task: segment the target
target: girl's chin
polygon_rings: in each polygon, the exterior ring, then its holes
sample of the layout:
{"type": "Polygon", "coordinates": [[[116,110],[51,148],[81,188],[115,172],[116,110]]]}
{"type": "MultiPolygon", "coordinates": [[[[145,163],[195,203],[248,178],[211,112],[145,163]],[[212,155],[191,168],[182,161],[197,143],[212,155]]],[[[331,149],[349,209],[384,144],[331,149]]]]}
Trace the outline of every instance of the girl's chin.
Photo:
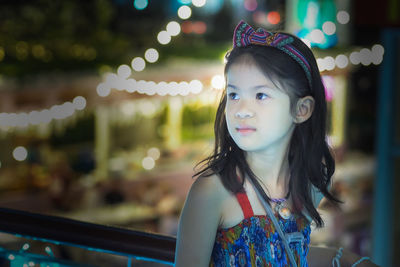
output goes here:
{"type": "Polygon", "coordinates": [[[258,152],[263,150],[263,146],[262,148],[259,144],[244,144],[242,143],[238,144],[237,142],[237,146],[242,150],[246,152],[258,152]]]}

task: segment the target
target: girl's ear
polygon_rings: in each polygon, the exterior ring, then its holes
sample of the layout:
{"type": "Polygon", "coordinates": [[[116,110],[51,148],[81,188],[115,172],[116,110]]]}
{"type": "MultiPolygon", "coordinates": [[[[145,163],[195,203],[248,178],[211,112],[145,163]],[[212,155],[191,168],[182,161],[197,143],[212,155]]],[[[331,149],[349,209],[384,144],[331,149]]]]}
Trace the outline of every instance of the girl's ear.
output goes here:
{"type": "Polygon", "coordinates": [[[305,96],[307,97],[300,98],[297,103],[296,106],[296,112],[295,123],[301,123],[309,119],[311,116],[313,112],[314,106],[314,98],[311,96],[305,96]]]}

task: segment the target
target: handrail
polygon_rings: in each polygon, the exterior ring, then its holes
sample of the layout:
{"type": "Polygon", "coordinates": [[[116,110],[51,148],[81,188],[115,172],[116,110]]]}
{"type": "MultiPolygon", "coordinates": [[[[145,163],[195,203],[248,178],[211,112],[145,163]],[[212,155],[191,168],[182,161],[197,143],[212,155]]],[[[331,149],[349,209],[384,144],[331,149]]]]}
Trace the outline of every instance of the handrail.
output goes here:
{"type": "Polygon", "coordinates": [[[170,264],[174,264],[174,258],[176,237],[120,228],[79,221],[61,217],[39,214],[0,207],[0,231],[33,239],[41,239],[46,242],[52,242],[58,244],[63,244],[87,248],[107,253],[123,255],[129,257],[144,258],[150,260],[155,260],[170,264]]]}

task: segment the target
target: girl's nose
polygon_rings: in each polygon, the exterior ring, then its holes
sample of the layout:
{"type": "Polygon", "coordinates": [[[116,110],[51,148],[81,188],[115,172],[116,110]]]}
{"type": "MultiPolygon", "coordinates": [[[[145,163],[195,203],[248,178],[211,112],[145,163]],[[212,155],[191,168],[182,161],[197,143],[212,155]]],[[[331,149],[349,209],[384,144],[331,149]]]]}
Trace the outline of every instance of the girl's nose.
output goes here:
{"type": "Polygon", "coordinates": [[[254,112],[253,112],[247,108],[247,105],[241,105],[241,106],[237,112],[235,114],[236,117],[241,119],[242,118],[250,118],[254,116],[254,112]]]}

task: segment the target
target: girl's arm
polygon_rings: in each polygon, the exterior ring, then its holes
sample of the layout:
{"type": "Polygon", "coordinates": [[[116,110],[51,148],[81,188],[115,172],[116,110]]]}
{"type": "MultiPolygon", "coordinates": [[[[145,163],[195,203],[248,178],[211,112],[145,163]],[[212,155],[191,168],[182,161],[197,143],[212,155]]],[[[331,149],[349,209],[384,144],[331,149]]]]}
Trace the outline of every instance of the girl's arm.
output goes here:
{"type": "MultiPolygon", "coordinates": [[[[337,249],[333,248],[321,247],[310,246],[308,255],[307,256],[307,260],[310,267],[319,266],[333,266],[332,263],[333,258],[337,255],[337,249]]],[[[343,250],[342,255],[340,258],[340,267],[350,267],[362,257],[358,255],[347,250],[343,250]]],[[[365,260],[355,266],[359,267],[375,267],[379,266],[369,260],[365,260]]]]}
{"type": "Polygon", "coordinates": [[[217,176],[212,176],[208,177],[200,177],[194,182],[188,194],[183,208],[181,214],[178,229],[175,256],[175,267],[198,266],[209,266],[210,259],[215,239],[217,229],[220,221],[221,207],[221,188],[222,184],[217,176]]]}

